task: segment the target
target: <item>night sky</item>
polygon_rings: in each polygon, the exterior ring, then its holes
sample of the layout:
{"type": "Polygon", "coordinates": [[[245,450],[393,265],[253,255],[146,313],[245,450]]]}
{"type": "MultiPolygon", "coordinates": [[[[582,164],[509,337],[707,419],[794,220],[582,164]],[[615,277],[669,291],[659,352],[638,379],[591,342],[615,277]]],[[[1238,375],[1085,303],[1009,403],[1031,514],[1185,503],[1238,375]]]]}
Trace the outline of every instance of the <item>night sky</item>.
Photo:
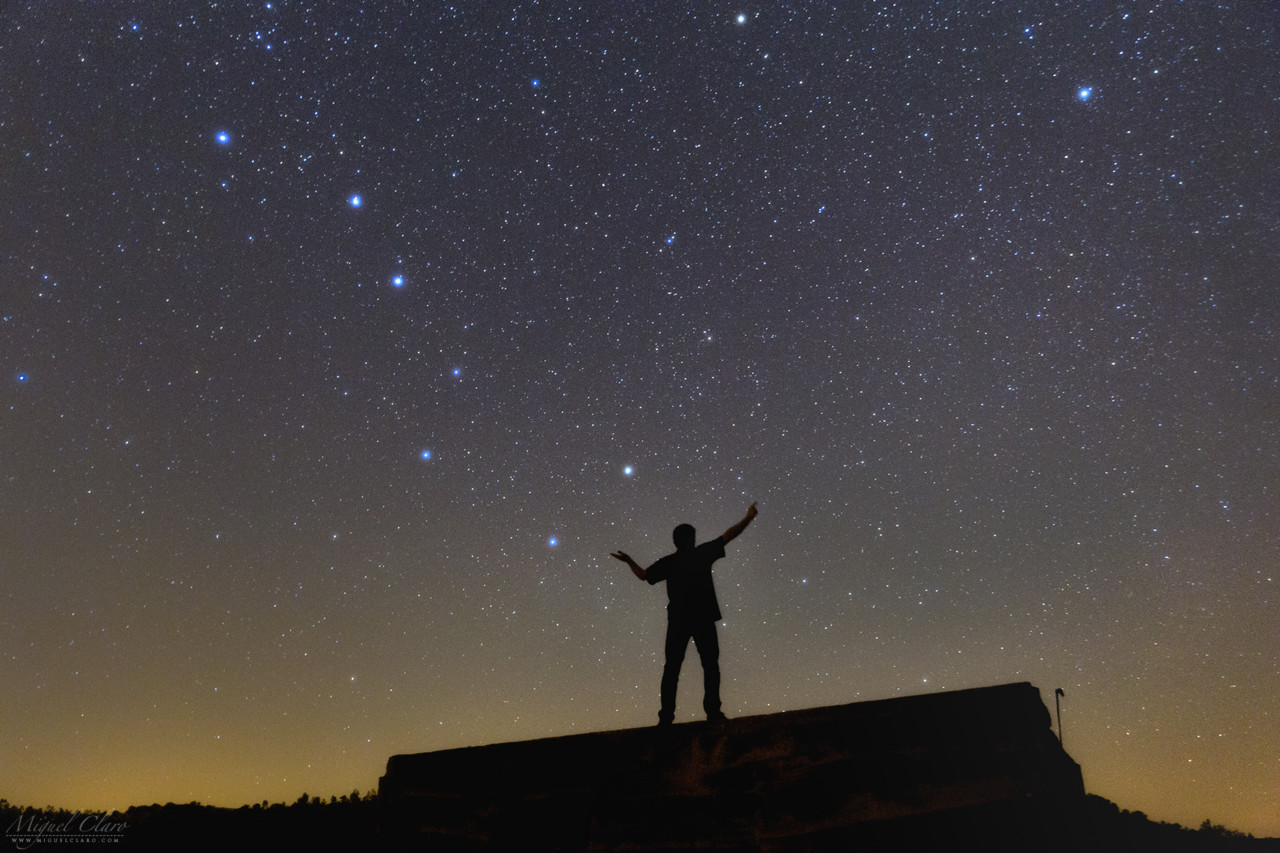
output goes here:
{"type": "MultiPolygon", "coordinates": [[[[716,566],[726,713],[737,716],[1027,680],[1061,703],[1065,742],[1092,792],[1157,819],[1280,835],[1280,441],[1280,43],[1280,10],[1273,3],[912,3],[584,4],[29,3],[4,8],[0,54],[0,793],[13,803],[93,808],[171,801],[234,805],[373,789],[391,754],[655,724],[666,598],[608,555],[622,548],[645,565],[668,552],[677,522],[716,537],[758,499],[761,514],[716,566]]],[[[701,719],[699,665],[690,650],[677,720],[701,719]]]]}

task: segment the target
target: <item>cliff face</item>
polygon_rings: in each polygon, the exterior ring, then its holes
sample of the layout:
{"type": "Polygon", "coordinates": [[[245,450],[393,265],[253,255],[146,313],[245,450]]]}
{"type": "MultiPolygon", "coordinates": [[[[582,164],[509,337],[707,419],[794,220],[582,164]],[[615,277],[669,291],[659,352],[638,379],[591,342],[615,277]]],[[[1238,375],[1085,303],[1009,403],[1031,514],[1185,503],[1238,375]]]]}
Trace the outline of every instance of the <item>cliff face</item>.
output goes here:
{"type": "Polygon", "coordinates": [[[890,848],[911,842],[947,842],[965,835],[995,846],[1045,843],[1045,824],[1068,825],[1085,798],[1079,767],[1064,752],[1050,730],[1049,716],[1036,687],[1024,683],[735,719],[718,725],[703,723],[599,733],[392,757],[380,785],[382,838],[390,844],[437,849],[509,849],[533,845],[556,850],[672,849],[837,849],[849,846],[890,848]]]}

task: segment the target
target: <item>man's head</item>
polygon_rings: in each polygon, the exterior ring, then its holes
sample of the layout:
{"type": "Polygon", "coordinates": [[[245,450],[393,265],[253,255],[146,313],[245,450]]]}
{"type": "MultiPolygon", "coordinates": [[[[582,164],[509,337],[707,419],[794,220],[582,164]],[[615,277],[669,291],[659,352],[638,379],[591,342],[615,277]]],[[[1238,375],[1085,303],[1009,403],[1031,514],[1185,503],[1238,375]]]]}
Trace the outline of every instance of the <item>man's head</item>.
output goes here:
{"type": "Polygon", "coordinates": [[[694,526],[687,524],[680,524],[673,530],[673,540],[677,550],[683,550],[695,547],[695,542],[696,532],[694,526]]]}

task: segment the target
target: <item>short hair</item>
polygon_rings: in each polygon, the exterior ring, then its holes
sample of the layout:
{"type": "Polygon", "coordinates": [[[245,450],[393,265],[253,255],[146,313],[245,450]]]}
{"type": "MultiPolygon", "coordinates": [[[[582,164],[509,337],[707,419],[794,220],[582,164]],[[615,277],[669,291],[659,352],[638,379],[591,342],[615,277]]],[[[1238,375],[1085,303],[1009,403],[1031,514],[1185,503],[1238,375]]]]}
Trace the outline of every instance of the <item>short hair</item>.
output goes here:
{"type": "Polygon", "coordinates": [[[673,530],[673,541],[678,550],[695,547],[696,531],[691,524],[680,524],[673,530]]]}

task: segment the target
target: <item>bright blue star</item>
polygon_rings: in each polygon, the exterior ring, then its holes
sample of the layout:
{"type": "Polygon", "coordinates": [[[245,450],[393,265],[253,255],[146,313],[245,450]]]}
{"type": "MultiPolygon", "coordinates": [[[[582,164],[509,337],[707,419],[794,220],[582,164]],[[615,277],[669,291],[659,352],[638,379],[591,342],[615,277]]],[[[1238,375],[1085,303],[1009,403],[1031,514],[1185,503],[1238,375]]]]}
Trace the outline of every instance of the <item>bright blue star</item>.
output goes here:
{"type": "Polygon", "coordinates": [[[548,543],[549,547],[556,547],[558,544],[558,537],[553,536],[548,539],[548,543]]]}
{"type": "Polygon", "coordinates": [[[540,78],[533,78],[531,82],[532,87],[537,88],[540,86],[540,78]]]}
{"type": "Polygon", "coordinates": [[[24,373],[19,373],[17,376],[17,381],[21,383],[25,383],[28,379],[28,374],[24,373]]]}
{"type": "Polygon", "coordinates": [[[353,208],[360,208],[363,203],[362,197],[358,194],[352,194],[348,200],[348,204],[353,208]]]}
{"type": "Polygon", "coordinates": [[[432,451],[428,449],[425,449],[420,452],[420,457],[423,461],[427,461],[431,460],[432,456],[432,451]]]}
{"type": "Polygon", "coordinates": [[[628,477],[632,475],[634,471],[633,466],[629,465],[625,465],[623,469],[623,474],[628,477]]]}
{"type": "Polygon", "coordinates": [[[403,276],[398,274],[391,277],[391,282],[392,286],[396,288],[400,288],[404,286],[405,280],[403,276]]]}
{"type": "Polygon", "coordinates": [[[233,139],[231,134],[228,131],[222,130],[215,133],[215,141],[219,146],[226,147],[232,143],[233,139]]]}
{"type": "Polygon", "coordinates": [[[1091,87],[1083,87],[1078,90],[1077,96],[1080,100],[1084,101],[1089,99],[1092,95],[1093,91],[1091,87]]]}
{"type": "Polygon", "coordinates": [[[736,22],[740,25],[744,25],[747,21],[747,16],[744,14],[738,14],[736,18],[736,22]]]}
{"type": "Polygon", "coordinates": [[[665,242],[668,246],[669,245],[673,244],[675,239],[674,235],[666,237],[665,242]]]}
{"type": "Polygon", "coordinates": [[[460,377],[461,373],[461,369],[457,367],[454,367],[451,372],[454,377],[460,377]]]}

